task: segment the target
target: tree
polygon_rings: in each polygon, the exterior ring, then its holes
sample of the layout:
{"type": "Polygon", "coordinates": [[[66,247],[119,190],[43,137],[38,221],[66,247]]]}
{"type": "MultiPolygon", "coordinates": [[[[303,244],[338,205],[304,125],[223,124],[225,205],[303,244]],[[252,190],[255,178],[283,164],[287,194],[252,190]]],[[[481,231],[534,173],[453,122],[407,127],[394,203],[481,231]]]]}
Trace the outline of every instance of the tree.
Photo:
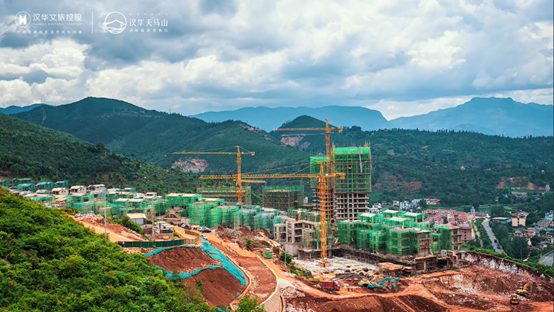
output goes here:
{"type": "Polygon", "coordinates": [[[427,209],[428,207],[428,206],[425,200],[423,199],[422,198],[419,202],[419,207],[420,205],[421,209],[427,209]]]}
{"type": "Polygon", "coordinates": [[[543,239],[539,236],[535,235],[531,237],[531,243],[533,246],[537,246],[543,239]]]}
{"type": "Polygon", "coordinates": [[[265,308],[263,304],[262,305],[258,305],[258,296],[250,297],[250,295],[246,294],[239,302],[237,312],[264,312],[265,308]]]}
{"type": "Polygon", "coordinates": [[[497,217],[504,217],[505,215],[505,211],[503,207],[496,205],[498,206],[493,206],[490,211],[491,216],[492,218],[497,217]]]}
{"type": "Polygon", "coordinates": [[[514,236],[510,242],[510,250],[512,251],[512,255],[511,256],[518,259],[524,259],[528,256],[529,252],[529,248],[527,240],[524,237],[514,236]]]}

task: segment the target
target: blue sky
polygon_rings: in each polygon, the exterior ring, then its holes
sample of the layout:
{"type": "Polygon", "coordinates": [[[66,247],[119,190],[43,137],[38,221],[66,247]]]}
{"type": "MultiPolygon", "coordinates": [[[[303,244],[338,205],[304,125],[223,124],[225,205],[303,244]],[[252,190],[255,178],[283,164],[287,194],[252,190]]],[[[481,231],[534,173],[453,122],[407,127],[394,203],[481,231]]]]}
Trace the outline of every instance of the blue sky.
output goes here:
{"type": "Polygon", "coordinates": [[[553,0],[509,0],[341,1],[234,1],[230,0],[180,1],[148,1],[117,3],[113,1],[54,1],[48,0],[12,1],[0,0],[0,107],[37,103],[64,104],[89,96],[118,98],[151,109],[192,114],[214,110],[229,110],[247,106],[300,106],[357,105],[380,110],[388,119],[419,114],[460,104],[475,96],[510,96],[518,101],[552,104],[553,70],[553,0]],[[36,14],[81,14],[81,25],[16,25],[16,13],[26,11],[32,18],[36,14]],[[127,20],[127,28],[120,34],[105,33],[102,25],[107,15],[114,11],[121,12],[127,20]],[[162,33],[146,32],[148,27],[137,27],[138,33],[130,31],[132,20],[166,19],[169,23],[162,33]],[[22,34],[21,30],[80,30],[81,34],[22,34]]]}

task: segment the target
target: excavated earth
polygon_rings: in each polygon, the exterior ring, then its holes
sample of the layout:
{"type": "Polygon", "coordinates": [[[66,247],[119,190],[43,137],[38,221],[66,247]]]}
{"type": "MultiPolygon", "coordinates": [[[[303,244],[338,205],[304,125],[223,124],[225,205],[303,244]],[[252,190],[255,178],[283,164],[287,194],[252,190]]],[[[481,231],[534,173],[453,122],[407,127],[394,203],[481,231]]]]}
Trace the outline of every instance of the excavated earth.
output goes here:
{"type": "Polygon", "coordinates": [[[324,298],[319,298],[298,290],[291,296],[286,296],[286,311],[292,312],[341,311],[369,311],[373,312],[418,311],[553,311],[554,297],[554,286],[551,280],[540,277],[533,277],[494,270],[483,266],[476,265],[458,272],[450,271],[419,276],[415,278],[403,278],[396,293],[363,289],[356,289],[354,294],[362,297],[352,298],[347,298],[337,295],[330,295],[324,298]],[[518,288],[529,282],[533,283],[530,296],[522,297],[518,306],[512,306],[509,302],[509,296],[518,288]]]}
{"type": "Polygon", "coordinates": [[[197,289],[201,294],[209,305],[213,307],[225,307],[239,294],[244,290],[245,286],[241,285],[239,280],[226,270],[222,268],[218,268],[214,269],[207,269],[202,271],[198,274],[183,280],[189,289],[197,289]],[[201,290],[198,284],[198,280],[201,280],[201,290]]]}
{"type": "Polygon", "coordinates": [[[171,272],[176,271],[186,273],[190,273],[196,270],[210,266],[219,265],[221,264],[198,248],[170,248],[172,249],[167,249],[159,253],[148,258],[152,264],[157,265],[171,272]]]}

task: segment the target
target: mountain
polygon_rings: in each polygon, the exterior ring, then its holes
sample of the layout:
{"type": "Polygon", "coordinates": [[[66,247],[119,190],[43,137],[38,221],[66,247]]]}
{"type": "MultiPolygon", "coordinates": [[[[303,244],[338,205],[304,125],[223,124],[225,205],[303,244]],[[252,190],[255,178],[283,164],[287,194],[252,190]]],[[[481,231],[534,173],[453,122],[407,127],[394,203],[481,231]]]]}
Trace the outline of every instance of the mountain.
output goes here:
{"type": "Polygon", "coordinates": [[[243,108],[232,111],[210,112],[203,113],[192,116],[208,122],[222,122],[228,120],[239,120],[266,131],[270,131],[276,129],[284,123],[292,120],[299,116],[306,115],[322,120],[328,119],[337,126],[359,126],[365,130],[373,130],[391,128],[391,124],[385,119],[379,111],[368,109],[364,107],[348,106],[326,106],[317,108],[301,107],[279,107],[275,108],[261,107],[253,107],[243,108]]]}
{"type": "Polygon", "coordinates": [[[187,175],[177,170],[169,170],[120,155],[108,150],[101,144],[94,145],[80,140],[68,134],[42,127],[8,116],[0,114],[0,177],[30,176],[37,180],[68,180],[73,184],[84,184],[103,183],[109,186],[134,186],[140,191],[156,191],[162,193],[173,191],[194,191],[198,180],[196,176],[187,175]]]}
{"type": "Polygon", "coordinates": [[[101,235],[96,234],[71,218],[61,210],[48,208],[43,205],[13,194],[0,187],[0,280],[3,284],[0,288],[0,311],[9,311],[178,311],[207,312],[212,310],[201,298],[163,275],[158,267],[150,264],[148,259],[139,254],[129,254],[116,244],[110,242],[101,235]]]}
{"type": "Polygon", "coordinates": [[[173,155],[172,152],[189,151],[234,151],[234,146],[239,145],[247,150],[255,152],[256,156],[243,156],[242,167],[246,170],[252,171],[287,166],[307,157],[303,152],[282,145],[276,140],[263,131],[252,127],[242,122],[228,121],[220,123],[209,123],[195,118],[149,110],[121,101],[102,98],[86,98],[74,103],[52,107],[43,106],[14,116],[32,123],[71,134],[80,139],[95,144],[100,141],[108,148],[118,153],[157,165],[168,167],[174,166],[195,172],[214,173],[225,173],[236,172],[236,164],[235,157],[231,155],[173,155]]]}
{"type": "Polygon", "coordinates": [[[517,102],[510,98],[492,98],[474,98],[464,104],[454,107],[431,112],[427,114],[395,119],[389,122],[396,128],[409,129],[439,130],[441,129],[471,131],[492,135],[501,135],[513,137],[530,136],[553,136],[553,105],[525,104],[517,102]]]}
{"type": "Polygon", "coordinates": [[[6,108],[0,108],[0,113],[3,114],[7,115],[11,115],[23,112],[29,111],[37,107],[44,106],[51,106],[47,104],[32,104],[34,105],[22,106],[24,107],[14,106],[10,106],[6,108]]]}
{"type": "MultiPolygon", "coordinates": [[[[146,110],[128,103],[109,99],[88,98],[75,103],[53,107],[41,107],[14,116],[38,124],[67,132],[95,144],[99,142],[116,152],[157,165],[216,174],[236,172],[235,156],[231,155],[170,155],[175,151],[231,150],[237,144],[255,152],[255,156],[242,156],[243,172],[256,172],[283,173],[300,171],[310,155],[325,153],[325,137],[323,131],[296,131],[267,133],[241,122],[228,121],[220,123],[208,123],[199,119],[146,110]],[[266,171],[279,167],[290,167],[284,170],[266,171]]],[[[509,193],[503,186],[507,180],[528,181],[533,188],[544,188],[545,184],[554,185],[552,172],[554,156],[552,138],[539,137],[513,138],[485,135],[471,132],[406,130],[392,129],[365,131],[357,126],[345,127],[341,133],[333,131],[331,141],[337,146],[351,146],[371,143],[373,159],[373,200],[388,200],[426,196],[437,196],[444,205],[471,204],[475,202],[488,203],[494,202],[494,197],[509,193]]],[[[22,161],[27,153],[37,155],[33,159],[40,169],[41,156],[56,152],[57,145],[48,145],[48,139],[44,139],[41,146],[34,147],[34,143],[18,147],[24,151],[18,154],[22,161]]],[[[301,116],[281,126],[289,128],[324,127],[324,121],[308,116],[301,116]]],[[[132,166],[140,161],[126,158],[123,164],[133,161],[124,172],[138,180],[139,171],[135,174],[132,166]]],[[[55,168],[74,162],[70,156],[66,160],[50,165],[55,168]]],[[[268,183],[298,184],[291,180],[268,180],[268,183]]],[[[175,175],[172,181],[185,179],[175,175]]],[[[195,182],[188,176],[189,185],[195,182]]],[[[170,170],[168,174],[174,175],[175,170],[170,170]]],[[[86,156],[75,155],[80,159],[86,156]]],[[[23,136],[17,136],[24,142],[23,136]]]]}

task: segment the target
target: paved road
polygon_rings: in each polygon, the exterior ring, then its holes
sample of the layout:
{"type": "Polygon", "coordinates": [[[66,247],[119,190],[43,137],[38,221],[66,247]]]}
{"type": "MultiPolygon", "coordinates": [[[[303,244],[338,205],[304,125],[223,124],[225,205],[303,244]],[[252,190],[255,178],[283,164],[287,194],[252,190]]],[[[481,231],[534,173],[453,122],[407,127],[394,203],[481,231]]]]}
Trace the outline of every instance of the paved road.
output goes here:
{"type": "Polygon", "coordinates": [[[544,256],[539,260],[539,264],[547,265],[548,266],[552,266],[554,261],[554,254],[552,250],[551,252],[550,252],[544,256]]]}
{"type": "Polygon", "coordinates": [[[496,238],[494,234],[489,226],[489,219],[485,219],[482,223],[493,245],[494,251],[498,253],[505,253],[500,244],[498,244],[499,248],[497,246],[497,243],[495,243],[496,238]]]}

